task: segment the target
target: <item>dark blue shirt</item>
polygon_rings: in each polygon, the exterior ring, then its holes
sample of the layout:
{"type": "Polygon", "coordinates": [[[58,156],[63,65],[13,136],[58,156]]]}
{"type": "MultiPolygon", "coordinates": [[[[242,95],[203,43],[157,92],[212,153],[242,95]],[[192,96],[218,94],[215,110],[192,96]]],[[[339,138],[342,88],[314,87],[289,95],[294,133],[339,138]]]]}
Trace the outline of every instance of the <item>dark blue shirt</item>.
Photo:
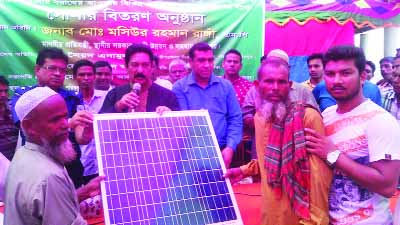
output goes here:
{"type": "MultiPolygon", "coordinates": [[[[312,92],[318,104],[319,104],[320,110],[322,112],[327,108],[333,105],[336,105],[336,100],[331,96],[327,90],[325,81],[322,81],[314,88],[312,92]]],[[[369,81],[365,80],[363,87],[363,94],[365,97],[370,99],[378,105],[380,106],[382,105],[381,101],[381,95],[378,87],[374,84],[369,81]]]]}
{"type": "Polygon", "coordinates": [[[224,79],[217,77],[213,74],[210,79],[209,84],[204,88],[200,87],[196,82],[193,73],[175,82],[173,90],[177,97],[182,110],[193,110],[208,109],[218,142],[218,143],[221,148],[227,146],[235,150],[242,137],[242,115],[239,103],[237,99],[236,94],[230,82],[224,79]]]}

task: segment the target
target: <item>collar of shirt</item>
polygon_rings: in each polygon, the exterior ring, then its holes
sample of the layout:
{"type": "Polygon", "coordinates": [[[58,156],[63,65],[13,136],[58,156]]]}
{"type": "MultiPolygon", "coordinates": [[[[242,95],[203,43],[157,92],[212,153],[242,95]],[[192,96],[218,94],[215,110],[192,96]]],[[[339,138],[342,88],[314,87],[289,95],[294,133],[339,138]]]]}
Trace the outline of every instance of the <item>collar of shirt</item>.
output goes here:
{"type": "Polygon", "coordinates": [[[244,78],[240,76],[236,79],[233,81],[232,81],[229,79],[224,75],[221,77],[231,82],[232,84],[233,85],[243,80],[244,78]]]}
{"type": "MultiPolygon", "coordinates": [[[[208,86],[207,87],[215,83],[219,83],[221,78],[218,77],[213,74],[211,74],[211,75],[208,86]]],[[[193,71],[188,77],[188,83],[186,84],[191,85],[198,85],[194,77],[193,71]]]]}
{"type": "MultiPolygon", "coordinates": [[[[84,103],[87,105],[91,105],[91,103],[92,103],[94,99],[100,98],[106,95],[108,91],[106,91],[94,89],[94,92],[92,97],[88,103],[86,104],[86,102],[84,103]]],[[[83,100],[82,92],[81,94],[80,91],[77,95],[79,98],[83,100]]]]}

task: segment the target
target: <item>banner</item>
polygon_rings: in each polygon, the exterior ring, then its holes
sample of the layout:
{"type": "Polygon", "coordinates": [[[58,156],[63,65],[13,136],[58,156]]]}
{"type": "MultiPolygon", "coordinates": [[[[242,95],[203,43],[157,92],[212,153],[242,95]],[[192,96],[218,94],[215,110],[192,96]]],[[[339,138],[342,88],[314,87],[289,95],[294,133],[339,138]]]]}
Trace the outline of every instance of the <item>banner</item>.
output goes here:
{"type": "Polygon", "coordinates": [[[193,44],[202,41],[208,42],[214,50],[215,56],[215,74],[222,75],[223,71],[220,65],[225,52],[232,48],[239,50],[243,56],[243,68],[241,74],[246,75],[252,80],[255,75],[263,50],[264,2],[257,0],[217,0],[176,2],[156,1],[136,1],[132,0],[112,1],[64,1],[59,0],[19,1],[7,0],[0,5],[0,67],[0,74],[5,76],[10,82],[12,90],[18,86],[22,86],[35,84],[34,68],[37,52],[44,47],[55,47],[62,48],[70,59],[69,70],[66,80],[66,86],[72,85],[72,67],[74,62],[81,59],[87,59],[93,62],[100,60],[106,60],[113,66],[114,82],[119,84],[126,82],[127,78],[124,62],[124,51],[131,43],[142,43],[148,45],[160,59],[160,67],[162,71],[167,72],[169,62],[175,58],[182,58],[188,61],[187,52],[193,44]]]}
{"type": "Polygon", "coordinates": [[[292,20],[301,25],[306,23],[311,20],[322,21],[332,20],[332,19],[341,24],[345,24],[347,22],[352,22],[354,26],[358,29],[366,27],[375,28],[379,27],[396,26],[400,25],[400,1],[396,0],[307,0],[295,1],[297,0],[281,1],[276,0],[274,1],[266,1],[266,20],[280,25],[284,25],[292,20]]]}

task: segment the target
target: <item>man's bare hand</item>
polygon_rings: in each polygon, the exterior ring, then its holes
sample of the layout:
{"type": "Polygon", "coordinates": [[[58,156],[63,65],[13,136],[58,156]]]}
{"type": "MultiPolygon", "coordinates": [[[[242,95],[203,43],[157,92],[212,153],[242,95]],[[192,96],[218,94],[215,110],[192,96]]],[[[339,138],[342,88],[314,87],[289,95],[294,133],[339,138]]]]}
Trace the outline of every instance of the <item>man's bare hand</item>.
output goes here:
{"type": "Polygon", "coordinates": [[[69,127],[70,129],[74,129],[78,126],[87,127],[92,126],[93,122],[93,115],[91,112],[83,110],[83,111],[76,112],[73,117],[69,120],[69,127]]]}
{"type": "Polygon", "coordinates": [[[226,174],[224,174],[224,178],[228,178],[230,179],[232,184],[234,184],[238,182],[244,178],[245,177],[242,171],[239,167],[235,168],[232,168],[227,170],[226,174]]]}
{"type": "Polygon", "coordinates": [[[126,94],[119,100],[119,101],[115,103],[115,107],[118,112],[122,112],[127,109],[130,110],[135,109],[139,103],[140,102],[139,97],[135,92],[130,92],[126,94]]]}
{"type": "Polygon", "coordinates": [[[332,142],[330,138],[323,136],[315,131],[315,130],[307,128],[305,128],[306,135],[305,137],[306,141],[307,151],[318,156],[319,157],[323,160],[327,160],[327,154],[332,151],[334,151],[337,149],[333,142],[332,142]]]}
{"type": "Polygon", "coordinates": [[[88,198],[93,197],[100,194],[101,193],[100,184],[105,178],[105,176],[98,176],[90,181],[89,183],[77,189],[77,193],[79,202],[80,202],[88,198]]]}
{"type": "Polygon", "coordinates": [[[234,152],[232,148],[230,147],[225,147],[221,152],[226,168],[230,168],[230,166],[233,156],[234,152]]]}
{"type": "Polygon", "coordinates": [[[159,106],[156,108],[156,112],[161,116],[164,112],[169,111],[171,111],[171,109],[165,106],[159,106]]]}

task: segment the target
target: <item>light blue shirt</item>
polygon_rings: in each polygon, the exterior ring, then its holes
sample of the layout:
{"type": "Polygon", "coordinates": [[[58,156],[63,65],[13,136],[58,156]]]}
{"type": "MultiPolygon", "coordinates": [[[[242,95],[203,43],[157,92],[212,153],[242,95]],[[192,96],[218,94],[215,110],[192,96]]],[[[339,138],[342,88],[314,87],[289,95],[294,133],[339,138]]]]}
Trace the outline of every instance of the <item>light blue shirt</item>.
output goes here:
{"type": "MultiPolygon", "coordinates": [[[[87,176],[99,173],[98,172],[98,165],[97,161],[95,143],[94,139],[92,139],[90,143],[86,145],[80,145],[81,153],[81,157],[80,159],[84,168],[83,176],[87,176]]],[[[108,91],[96,90],[94,90],[94,93],[91,100],[88,102],[84,102],[84,109],[94,114],[97,114],[100,110],[102,106],[108,91]]]]}
{"type": "Polygon", "coordinates": [[[182,110],[193,110],[208,109],[215,132],[220,147],[231,147],[234,151],[242,138],[242,126],[243,126],[241,109],[234,90],[230,82],[212,74],[208,85],[204,88],[200,87],[195,81],[193,73],[177,81],[173,86],[172,90],[175,94],[182,110]]]}

